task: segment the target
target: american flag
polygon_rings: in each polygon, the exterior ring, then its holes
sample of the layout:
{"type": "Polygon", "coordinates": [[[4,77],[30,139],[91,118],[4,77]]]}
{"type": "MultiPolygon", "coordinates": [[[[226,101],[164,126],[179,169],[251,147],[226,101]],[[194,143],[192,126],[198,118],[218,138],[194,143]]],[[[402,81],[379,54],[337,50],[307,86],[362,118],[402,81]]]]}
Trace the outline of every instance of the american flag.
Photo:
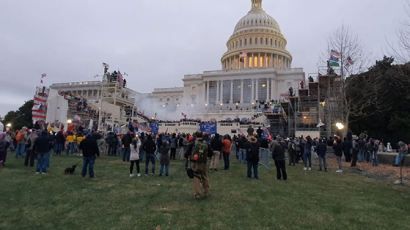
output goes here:
{"type": "Polygon", "coordinates": [[[349,65],[353,65],[354,63],[354,62],[350,56],[347,58],[347,61],[349,65]]]}
{"type": "Polygon", "coordinates": [[[337,51],[332,49],[330,54],[332,55],[330,56],[339,57],[340,57],[340,53],[337,51]]]}

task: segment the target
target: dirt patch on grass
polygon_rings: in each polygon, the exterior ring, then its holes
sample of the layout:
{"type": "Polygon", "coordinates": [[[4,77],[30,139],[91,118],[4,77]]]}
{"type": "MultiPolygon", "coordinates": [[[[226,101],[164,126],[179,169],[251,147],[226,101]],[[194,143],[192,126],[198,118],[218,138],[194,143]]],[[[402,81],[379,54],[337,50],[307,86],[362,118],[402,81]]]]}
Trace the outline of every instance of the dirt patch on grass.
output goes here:
{"type": "MultiPolygon", "coordinates": [[[[360,163],[358,162],[356,167],[351,167],[351,162],[342,162],[344,171],[362,175],[370,178],[392,182],[400,178],[400,167],[396,167],[391,165],[379,164],[378,166],[374,166],[370,163],[364,162],[360,163]]],[[[402,174],[403,172],[403,182],[406,184],[410,184],[410,167],[403,167],[402,174]]],[[[337,168],[337,162],[335,158],[329,158],[328,161],[329,168],[337,168]]]]}

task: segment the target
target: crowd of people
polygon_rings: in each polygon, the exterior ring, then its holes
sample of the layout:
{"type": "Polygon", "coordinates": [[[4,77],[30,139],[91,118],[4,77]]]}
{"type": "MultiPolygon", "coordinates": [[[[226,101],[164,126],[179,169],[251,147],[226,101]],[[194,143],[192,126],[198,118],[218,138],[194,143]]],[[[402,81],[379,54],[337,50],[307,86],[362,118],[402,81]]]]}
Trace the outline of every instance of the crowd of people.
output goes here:
{"type": "MultiPolygon", "coordinates": [[[[129,177],[134,177],[134,165],[136,169],[136,175],[141,177],[140,162],[145,162],[144,175],[156,175],[156,165],[158,160],[160,165],[159,176],[169,176],[171,160],[185,160],[185,170],[192,170],[195,193],[196,198],[200,198],[200,185],[202,184],[205,196],[209,196],[209,189],[208,172],[214,172],[220,169],[219,161],[223,161],[223,170],[230,170],[231,161],[234,157],[242,164],[247,164],[246,177],[259,179],[258,168],[263,158],[274,159],[278,180],[288,180],[285,161],[287,157],[289,166],[294,166],[302,160],[305,171],[312,171],[312,154],[319,159],[319,171],[328,171],[326,159],[329,153],[333,153],[336,157],[338,164],[337,173],[342,173],[342,161],[343,155],[346,162],[351,162],[351,167],[355,167],[358,162],[370,162],[375,168],[378,164],[378,154],[384,147],[379,140],[361,138],[349,136],[343,139],[337,137],[323,138],[299,137],[293,138],[273,137],[260,129],[255,130],[250,127],[247,131],[247,135],[222,136],[218,134],[210,135],[199,132],[192,134],[168,134],[134,133],[130,131],[123,135],[118,135],[113,132],[103,134],[96,131],[82,130],[75,133],[60,131],[28,129],[24,127],[15,133],[11,131],[0,134],[0,168],[5,166],[8,148],[14,152],[16,158],[24,158],[24,165],[33,167],[37,158],[36,174],[46,174],[49,167],[51,154],[60,155],[64,153],[68,155],[83,155],[83,164],[81,175],[85,178],[88,170],[89,177],[94,178],[94,166],[96,157],[104,153],[110,156],[122,156],[122,161],[129,162],[129,177]]],[[[398,165],[402,163],[409,149],[406,143],[400,142],[398,155],[395,163],[398,165]]]]}

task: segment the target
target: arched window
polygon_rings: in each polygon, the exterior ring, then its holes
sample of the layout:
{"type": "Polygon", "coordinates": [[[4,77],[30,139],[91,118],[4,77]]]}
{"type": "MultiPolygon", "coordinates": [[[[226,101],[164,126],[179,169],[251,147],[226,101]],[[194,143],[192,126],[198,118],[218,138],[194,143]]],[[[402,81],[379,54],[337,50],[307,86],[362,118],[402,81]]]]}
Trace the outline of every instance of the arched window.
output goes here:
{"type": "Polygon", "coordinates": [[[260,38],[260,43],[262,46],[263,42],[263,38],[260,38]]]}
{"type": "Polygon", "coordinates": [[[238,41],[236,41],[235,43],[236,49],[238,46],[238,41]]]}
{"type": "Polygon", "coordinates": [[[244,40],[244,44],[246,47],[247,43],[247,39],[244,40]]]}
{"type": "Polygon", "coordinates": [[[255,45],[259,44],[258,43],[258,41],[256,37],[255,39],[255,45]]]}
{"type": "Polygon", "coordinates": [[[252,44],[252,38],[250,38],[249,43],[251,46],[252,44]]]}
{"type": "Polygon", "coordinates": [[[270,44],[272,47],[273,43],[273,39],[270,39],[270,44]]]}
{"type": "Polygon", "coordinates": [[[240,41],[240,47],[242,47],[242,38],[240,41]]]}
{"type": "Polygon", "coordinates": [[[265,45],[268,45],[268,38],[265,38],[265,45]]]}
{"type": "Polygon", "coordinates": [[[277,47],[277,40],[275,40],[275,47],[277,47]]]}

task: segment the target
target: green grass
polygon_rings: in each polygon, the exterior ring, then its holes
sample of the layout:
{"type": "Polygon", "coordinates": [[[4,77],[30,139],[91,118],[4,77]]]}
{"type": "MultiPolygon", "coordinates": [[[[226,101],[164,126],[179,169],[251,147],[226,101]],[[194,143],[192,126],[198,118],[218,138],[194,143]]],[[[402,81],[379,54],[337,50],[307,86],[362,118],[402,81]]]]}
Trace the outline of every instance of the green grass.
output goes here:
{"type": "Polygon", "coordinates": [[[34,169],[24,167],[21,159],[15,160],[10,153],[6,168],[0,168],[0,229],[136,229],[149,230],[159,226],[163,229],[327,229],[331,230],[338,229],[410,229],[410,188],[403,186],[394,186],[385,181],[379,181],[351,173],[337,174],[332,170],[326,173],[316,171],[304,172],[300,166],[288,168],[289,180],[285,182],[276,180],[276,170],[260,169],[260,180],[246,179],[246,167],[233,160],[231,171],[220,171],[210,174],[211,195],[208,199],[193,200],[193,182],[186,177],[182,161],[171,162],[170,177],[151,177],[129,178],[128,163],[123,163],[119,158],[103,157],[97,159],[95,167],[96,179],[84,179],[79,176],[79,168],[73,176],[63,175],[63,169],[82,159],[78,157],[52,157],[48,175],[34,175],[34,169]]]}

